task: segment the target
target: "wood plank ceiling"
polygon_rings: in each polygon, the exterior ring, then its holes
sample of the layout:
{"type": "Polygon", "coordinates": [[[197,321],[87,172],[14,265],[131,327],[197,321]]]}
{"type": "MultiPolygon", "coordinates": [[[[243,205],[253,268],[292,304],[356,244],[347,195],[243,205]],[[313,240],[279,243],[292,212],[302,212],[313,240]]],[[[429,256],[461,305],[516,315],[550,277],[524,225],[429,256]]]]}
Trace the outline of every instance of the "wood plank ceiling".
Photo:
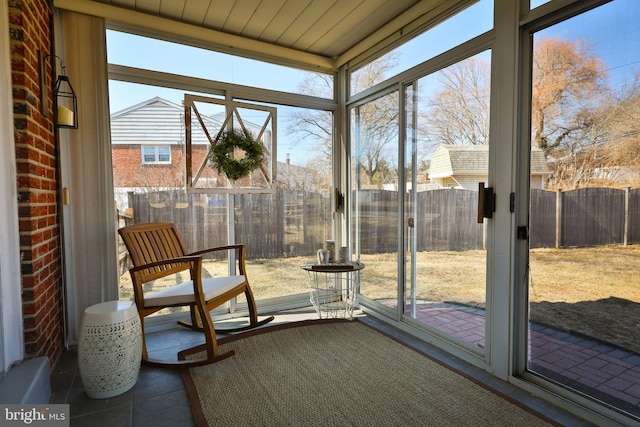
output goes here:
{"type": "MultiPolygon", "coordinates": [[[[376,40],[402,30],[404,26],[447,2],[447,0],[91,0],[94,2],[195,26],[307,54],[317,55],[334,61],[350,52],[373,36],[376,40]]],[[[354,56],[365,48],[361,48],[354,56]]]]}

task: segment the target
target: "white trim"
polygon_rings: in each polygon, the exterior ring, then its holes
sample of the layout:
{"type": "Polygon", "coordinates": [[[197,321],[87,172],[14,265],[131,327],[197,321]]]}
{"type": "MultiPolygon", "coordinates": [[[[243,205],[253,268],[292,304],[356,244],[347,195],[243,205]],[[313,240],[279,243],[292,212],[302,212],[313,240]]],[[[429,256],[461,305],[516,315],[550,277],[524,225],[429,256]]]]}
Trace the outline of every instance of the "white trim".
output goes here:
{"type": "MultiPolygon", "coordinates": [[[[6,373],[13,364],[21,360],[24,356],[24,343],[21,292],[20,249],[18,227],[18,216],[16,176],[17,177],[14,135],[13,112],[9,36],[9,31],[0,31],[0,68],[7,71],[0,74],[0,94],[3,94],[0,103],[0,192],[3,196],[0,213],[0,374],[6,373]]],[[[0,20],[4,29],[8,28],[8,3],[3,1],[0,7],[0,20]]]]}
{"type": "Polygon", "coordinates": [[[496,0],[494,6],[494,25],[495,39],[491,59],[491,107],[490,128],[489,177],[488,186],[493,187],[496,195],[496,210],[492,219],[486,220],[487,247],[494,249],[488,252],[487,269],[487,281],[493,285],[487,287],[487,315],[488,327],[486,340],[488,360],[492,373],[505,381],[513,370],[513,350],[512,339],[514,310],[513,294],[515,283],[513,274],[515,235],[514,230],[515,216],[510,211],[510,194],[515,191],[515,174],[517,131],[516,113],[519,93],[518,88],[519,81],[518,66],[519,31],[518,24],[519,3],[512,0],[496,0]]]}
{"type": "Polygon", "coordinates": [[[218,51],[253,58],[265,60],[274,63],[273,58],[279,58],[285,63],[296,64],[305,68],[318,67],[326,71],[331,71],[335,68],[333,59],[263,42],[180,22],[129,10],[92,1],[80,0],[55,0],[54,4],[56,8],[64,9],[121,23],[127,26],[146,31],[139,32],[151,37],[162,36],[165,40],[168,35],[172,35],[171,40],[218,51]]]}
{"type": "Polygon", "coordinates": [[[170,88],[185,91],[224,97],[228,93],[232,94],[234,99],[241,99],[252,102],[263,102],[271,104],[279,104],[297,107],[321,109],[331,111],[336,110],[336,103],[331,99],[299,94],[292,92],[287,92],[253,87],[189,76],[168,73],[113,64],[108,64],[109,79],[118,81],[170,88]]]}

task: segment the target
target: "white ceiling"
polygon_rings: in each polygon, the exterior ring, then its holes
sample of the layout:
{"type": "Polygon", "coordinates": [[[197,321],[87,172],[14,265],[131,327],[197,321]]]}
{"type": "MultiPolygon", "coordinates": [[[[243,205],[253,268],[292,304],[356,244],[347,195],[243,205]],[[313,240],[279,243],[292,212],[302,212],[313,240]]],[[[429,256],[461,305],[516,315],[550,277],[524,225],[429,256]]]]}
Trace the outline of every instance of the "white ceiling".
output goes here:
{"type": "MultiPolygon", "coordinates": [[[[156,19],[166,23],[170,21],[180,23],[184,35],[191,28],[201,35],[200,39],[206,38],[202,30],[208,30],[212,42],[218,41],[242,50],[332,68],[343,64],[386,38],[399,35],[418,20],[428,15],[436,15],[451,6],[466,2],[462,0],[55,0],[55,6],[106,17],[111,20],[121,18],[144,26],[147,20],[156,19]],[[215,39],[218,34],[226,37],[215,39]]],[[[174,30],[165,25],[168,31],[174,30]]]]}

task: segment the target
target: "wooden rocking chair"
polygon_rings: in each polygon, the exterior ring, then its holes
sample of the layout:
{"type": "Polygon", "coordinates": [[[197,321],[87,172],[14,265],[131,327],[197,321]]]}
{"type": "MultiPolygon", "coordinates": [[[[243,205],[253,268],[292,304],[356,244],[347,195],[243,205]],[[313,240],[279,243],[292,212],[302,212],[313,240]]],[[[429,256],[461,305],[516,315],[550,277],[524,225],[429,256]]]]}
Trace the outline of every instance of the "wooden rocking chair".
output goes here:
{"type": "Polygon", "coordinates": [[[247,279],[245,267],[245,246],[240,244],[211,248],[187,254],[185,245],[176,228],[172,223],[147,223],[122,227],[118,231],[130,255],[133,267],[129,270],[133,284],[135,301],[142,324],[143,346],[142,362],[147,365],[178,368],[204,365],[224,359],[235,354],[234,350],[222,354],[218,353],[216,334],[210,315],[210,311],[242,293],[246,296],[249,312],[249,324],[242,327],[218,331],[222,333],[230,333],[254,328],[265,324],[273,320],[273,315],[258,322],[256,303],[247,279]],[[191,322],[177,322],[183,326],[204,332],[206,356],[202,359],[181,361],[149,359],[144,336],[144,318],[164,308],[186,306],[190,308],[191,322]],[[202,254],[225,251],[229,254],[235,251],[236,259],[236,275],[210,278],[202,278],[202,254]],[[144,284],[148,282],[189,270],[190,280],[170,286],[154,293],[144,293],[144,284]]]}

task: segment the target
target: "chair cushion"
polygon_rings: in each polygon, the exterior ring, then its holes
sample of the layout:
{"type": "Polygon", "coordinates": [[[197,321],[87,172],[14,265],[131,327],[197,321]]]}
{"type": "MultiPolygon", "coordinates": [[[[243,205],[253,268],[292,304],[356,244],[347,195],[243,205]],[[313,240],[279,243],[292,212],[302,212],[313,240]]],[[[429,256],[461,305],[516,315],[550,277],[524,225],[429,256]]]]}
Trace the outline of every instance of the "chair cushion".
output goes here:
{"type": "MultiPolygon", "coordinates": [[[[195,302],[195,298],[193,292],[193,281],[187,281],[172,286],[154,293],[145,296],[144,301],[145,307],[160,306],[165,306],[177,304],[189,304],[195,302]]],[[[237,275],[236,276],[209,278],[202,279],[204,293],[206,301],[218,296],[244,283],[245,279],[245,275],[237,275]]]]}

